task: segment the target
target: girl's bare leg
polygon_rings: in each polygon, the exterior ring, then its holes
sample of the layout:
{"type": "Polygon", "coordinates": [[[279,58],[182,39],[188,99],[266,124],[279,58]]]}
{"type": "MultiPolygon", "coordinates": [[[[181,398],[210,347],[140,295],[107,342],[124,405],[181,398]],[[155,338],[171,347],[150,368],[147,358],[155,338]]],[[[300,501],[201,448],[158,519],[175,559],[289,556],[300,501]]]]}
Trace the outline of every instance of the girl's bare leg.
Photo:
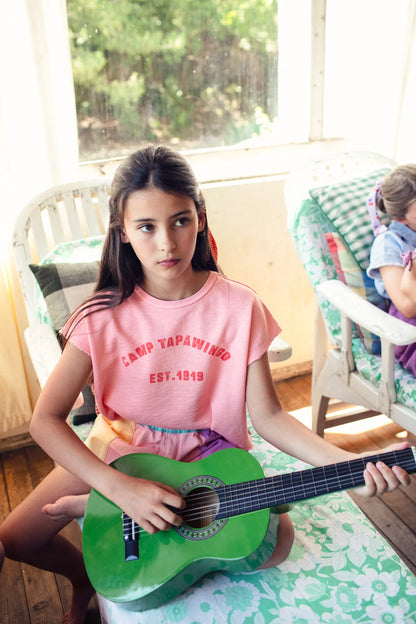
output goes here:
{"type": "Polygon", "coordinates": [[[293,525],[287,513],[279,515],[278,539],[275,548],[271,556],[259,569],[265,569],[277,566],[287,559],[288,557],[294,541],[294,530],[293,525]]]}
{"type": "Polygon", "coordinates": [[[4,548],[1,542],[0,543],[0,573],[1,571],[5,557],[5,553],[4,548]]]}
{"type": "Polygon", "coordinates": [[[61,517],[51,517],[41,509],[63,497],[80,494],[84,495],[89,492],[89,486],[62,468],[57,466],[6,519],[0,527],[0,540],[5,556],[67,577],[73,586],[73,595],[71,609],[65,616],[63,621],[67,624],[80,624],[84,622],[89,602],[94,593],[86,572],[81,552],[73,544],[57,533],[73,519],[64,513],[61,517]]]}

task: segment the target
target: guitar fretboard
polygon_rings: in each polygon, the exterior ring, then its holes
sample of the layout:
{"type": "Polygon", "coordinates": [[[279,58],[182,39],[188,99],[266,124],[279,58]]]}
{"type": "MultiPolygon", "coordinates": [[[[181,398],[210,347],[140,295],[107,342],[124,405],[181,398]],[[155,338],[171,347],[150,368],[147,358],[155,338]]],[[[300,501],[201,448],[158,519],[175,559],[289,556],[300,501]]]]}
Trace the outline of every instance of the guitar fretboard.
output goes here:
{"type": "Polygon", "coordinates": [[[402,467],[409,473],[416,472],[416,465],[414,449],[410,447],[399,451],[394,451],[315,468],[220,487],[215,490],[220,500],[219,510],[216,519],[226,518],[297,501],[308,499],[327,493],[353,488],[364,484],[363,472],[368,462],[376,463],[381,461],[390,467],[396,465],[402,467]]]}

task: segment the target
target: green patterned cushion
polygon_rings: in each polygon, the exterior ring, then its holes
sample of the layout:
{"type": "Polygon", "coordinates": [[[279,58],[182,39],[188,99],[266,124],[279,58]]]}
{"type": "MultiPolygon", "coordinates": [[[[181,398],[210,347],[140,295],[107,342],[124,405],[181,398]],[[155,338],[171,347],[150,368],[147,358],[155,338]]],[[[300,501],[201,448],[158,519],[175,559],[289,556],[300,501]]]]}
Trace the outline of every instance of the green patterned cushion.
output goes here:
{"type": "MultiPolygon", "coordinates": [[[[377,355],[372,355],[367,352],[360,340],[353,340],[352,348],[355,365],[359,373],[376,387],[379,387],[381,376],[381,358],[377,355]]],[[[416,410],[416,389],[414,376],[409,372],[403,369],[401,365],[396,362],[394,372],[395,386],[397,401],[405,405],[411,409],[416,410]]]]}
{"type": "MultiPolygon", "coordinates": [[[[324,281],[338,278],[332,258],[328,252],[328,245],[325,237],[326,233],[331,231],[331,224],[325,214],[316,208],[315,202],[311,199],[306,199],[301,202],[298,210],[289,224],[289,230],[295,245],[298,254],[306,270],[312,286],[315,291],[318,284],[324,281]]],[[[323,317],[328,331],[331,344],[339,346],[341,342],[341,336],[340,313],[331,303],[317,294],[323,317]]]]}
{"type": "Polygon", "coordinates": [[[372,227],[367,208],[367,199],[378,180],[383,179],[390,170],[385,168],[376,171],[362,178],[355,178],[346,182],[336,184],[313,189],[309,191],[311,197],[319,208],[333,225],[333,229],[342,237],[346,245],[360,266],[362,270],[366,270],[369,264],[370,251],[374,238],[372,227]]]}

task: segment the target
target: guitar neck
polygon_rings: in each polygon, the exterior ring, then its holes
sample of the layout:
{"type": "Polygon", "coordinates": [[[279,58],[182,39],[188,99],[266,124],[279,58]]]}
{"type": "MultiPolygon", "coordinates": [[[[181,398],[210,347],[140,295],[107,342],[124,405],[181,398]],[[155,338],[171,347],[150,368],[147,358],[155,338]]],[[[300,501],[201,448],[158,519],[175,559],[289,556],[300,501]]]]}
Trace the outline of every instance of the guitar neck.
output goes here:
{"type": "Polygon", "coordinates": [[[363,472],[368,462],[374,463],[381,461],[391,468],[396,465],[403,468],[409,473],[416,473],[416,455],[413,446],[402,450],[383,453],[334,464],[256,480],[221,487],[216,490],[220,503],[217,519],[230,517],[294,502],[308,499],[325,494],[357,487],[364,484],[363,472]]]}

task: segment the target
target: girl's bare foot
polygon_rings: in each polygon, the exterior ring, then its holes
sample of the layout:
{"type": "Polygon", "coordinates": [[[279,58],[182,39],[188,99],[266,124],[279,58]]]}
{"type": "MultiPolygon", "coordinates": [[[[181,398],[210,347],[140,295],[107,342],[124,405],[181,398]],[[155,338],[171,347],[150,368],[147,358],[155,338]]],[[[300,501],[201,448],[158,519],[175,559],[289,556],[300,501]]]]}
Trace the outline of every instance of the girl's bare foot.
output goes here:
{"type": "Polygon", "coordinates": [[[59,498],[56,502],[47,504],[42,508],[42,512],[48,515],[51,519],[58,520],[71,520],[75,518],[82,517],[84,514],[88,498],[88,494],[83,495],[70,495],[59,498]]]}

